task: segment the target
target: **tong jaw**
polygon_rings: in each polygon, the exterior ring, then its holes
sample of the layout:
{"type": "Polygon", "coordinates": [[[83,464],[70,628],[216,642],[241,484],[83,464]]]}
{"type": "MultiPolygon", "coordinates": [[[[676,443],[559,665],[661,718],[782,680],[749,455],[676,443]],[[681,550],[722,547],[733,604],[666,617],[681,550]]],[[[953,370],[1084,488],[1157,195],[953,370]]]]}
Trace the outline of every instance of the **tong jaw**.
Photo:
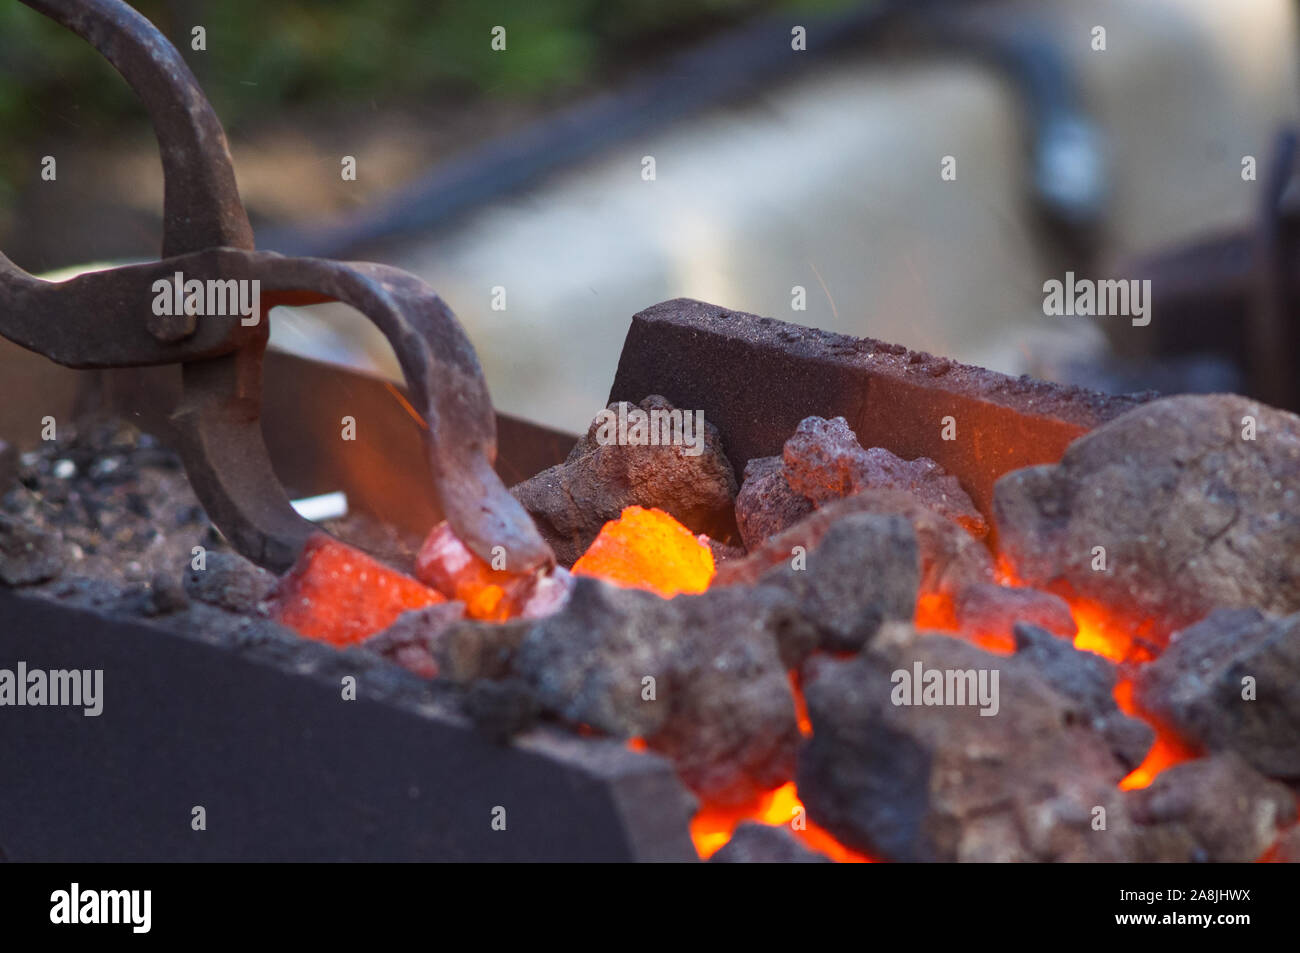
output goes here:
{"type": "Polygon", "coordinates": [[[33,278],[0,254],[0,335],[70,367],[118,367],[181,364],[182,398],[173,416],[187,473],[210,518],[239,552],[276,573],[288,570],[317,526],[296,515],[272,469],[260,427],[262,358],[268,334],[267,314],[274,306],[339,301],[352,306],[378,325],[398,356],[414,405],[428,424],[427,446],[433,487],[452,530],[480,557],[491,561],[494,547],[503,546],[510,571],[525,572],[554,566],[554,556],[523,507],[509,494],[492,467],[496,452],[495,416],[479,362],[459,322],[436,294],[417,277],[386,266],[283,256],[254,250],[253,233],[237,189],[227,141],[219,120],[180,54],[150,22],[120,0],[22,0],[89,41],[128,82],[148,111],[159,142],[165,181],[163,261],[89,274],[57,285],[33,278]],[[150,321],[153,283],[178,272],[188,279],[259,281],[261,312],[249,326],[237,315],[200,316],[192,324],[150,321]]]}

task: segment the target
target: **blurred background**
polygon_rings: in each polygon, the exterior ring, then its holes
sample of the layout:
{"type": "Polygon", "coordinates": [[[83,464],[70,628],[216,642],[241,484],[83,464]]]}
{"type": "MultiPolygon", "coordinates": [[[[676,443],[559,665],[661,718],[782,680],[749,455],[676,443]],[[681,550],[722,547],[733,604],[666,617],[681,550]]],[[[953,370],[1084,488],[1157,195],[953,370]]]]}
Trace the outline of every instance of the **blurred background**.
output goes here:
{"type": "MultiPolygon", "coordinates": [[[[681,296],[929,351],[972,363],[1110,390],[1238,390],[1295,407],[1300,338],[1294,331],[1290,127],[1297,122],[1296,11],[1291,0],[1075,0],[1065,3],[988,0],[350,0],[268,3],[251,0],[139,0],[135,5],[180,48],[226,125],[241,190],[263,249],[389,263],[418,274],[441,294],[469,330],[499,410],[576,432],[603,406],[631,315],[653,303],[681,296]],[[1154,323],[1043,315],[1043,282],[1066,274],[1155,279],[1154,323]],[[341,176],[343,156],[356,158],[355,181],[341,176]],[[192,49],[193,27],[203,26],[206,50],[192,49]],[[493,49],[493,27],[505,27],[505,49],[493,49]]],[[[158,255],[163,182],[151,129],[123,81],[82,41],[13,0],[0,0],[0,250],[24,269],[45,275],[158,255]],[[57,158],[57,180],[42,180],[42,157],[57,158]]],[[[335,305],[272,315],[274,346],[400,378],[386,343],[363,318],[335,305]]]]}

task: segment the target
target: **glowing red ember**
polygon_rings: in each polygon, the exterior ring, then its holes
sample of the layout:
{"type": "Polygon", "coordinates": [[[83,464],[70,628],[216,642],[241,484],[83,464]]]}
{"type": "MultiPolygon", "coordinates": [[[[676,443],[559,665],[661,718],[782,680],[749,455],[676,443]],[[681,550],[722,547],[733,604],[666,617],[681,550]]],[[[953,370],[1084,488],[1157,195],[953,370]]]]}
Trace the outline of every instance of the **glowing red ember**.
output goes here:
{"type": "MultiPolygon", "coordinates": [[[[445,521],[434,527],[422,545],[416,561],[416,576],[448,598],[464,602],[469,618],[499,622],[521,615],[540,615],[546,612],[523,611],[544,600],[554,590],[553,602],[563,595],[564,585],[549,577],[514,574],[503,568],[498,570],[469,549],[452,531],[445,521]]],[[[502,551],[502,563],[509,557],[502,551]]]]}
{"type": "Polygon", "coordinates": [[[280,581],[271,597],[272,618],[303,635],[339,647],[352,645],[389,626],[401,613],[446,601],[442,595],[411,578],[387,567],[356,549],[322,533],[311,536],[295,565],[280,581]]]}

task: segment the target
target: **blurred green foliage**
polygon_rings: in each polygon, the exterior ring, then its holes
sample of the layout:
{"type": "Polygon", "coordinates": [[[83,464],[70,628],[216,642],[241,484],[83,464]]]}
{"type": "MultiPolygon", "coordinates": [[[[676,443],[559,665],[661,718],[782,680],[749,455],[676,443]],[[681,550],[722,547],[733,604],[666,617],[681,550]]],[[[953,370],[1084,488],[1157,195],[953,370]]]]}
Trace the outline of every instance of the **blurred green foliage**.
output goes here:
{"type": "MultiPolygon", "coordinates": [[[[275,113],[286,104],[369,102],[447,95],[483,95],[530,98],[568,91],[624,61],[630,52],[672,40],[691,41],[690,35],[775,8],[818,10],[842,8],[852,0],[316,0],[294,4],[262,0],[138,0],[134,5],[180,48],[228,126],[275,113]],[[494,54],[489,48],[490,29],[498,23],[508,28],[508,55],[494,54]],[[207,51],[201,54],[190,49],[190,30],[200,23],[207,31],[207,51]]],[[[13,0],[0,1],[0,129],[17,138],[63,116],[69,102],[111,117],[140,114],[124,84],[115,80],[79,38],[13,0]]]]}
{"type": "MultiPolygon", "coordinates": [[[[386,106],[454,96],[470,104],[480,96],[530,101],[570,94],[626,64],[665,48],[696,43],[710,31],[758,14],[780,10],[821,12],[849,7],[860,0],[296,0],[134,0],[133,4],[181,50],[228,129],[282,115],[287,107],[386,106]],[[490,49],[492,26],[507,26],[508,56],[490,49]],[[191,50],[191,30],[198,24],[206,29],[206,52],[191,50]]],[[[0,215],[11,205],[17,181],[32,179],[31,145],[51,136],[70,135],[94,142],[121,130],[124,123],[144,125],[144,112],[119,76],[78,37],[15,0],[0,0],[0,215]]]]}

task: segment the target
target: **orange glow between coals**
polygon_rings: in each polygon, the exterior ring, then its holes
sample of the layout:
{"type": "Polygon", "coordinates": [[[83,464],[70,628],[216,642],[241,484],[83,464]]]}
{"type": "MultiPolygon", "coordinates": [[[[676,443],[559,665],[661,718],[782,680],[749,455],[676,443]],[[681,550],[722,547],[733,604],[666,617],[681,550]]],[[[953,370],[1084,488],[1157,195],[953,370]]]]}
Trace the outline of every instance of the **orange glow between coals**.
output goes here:
{"type": "Polygon", "coordinates": [[[798,797],[795,783],[791,781],[762,795],[756,804],[740,808],[725,808],[706,806],[699,811],[691,824],[691,836],[700,857],[706,860],[729,841],[735,828],[742,822],[753,821],[773,827],[788,826],[792,834],[811,849],[821,852],[837,862],[862,863],[872,862],[870,858],[842,845],[823,829],[807,819],[806,810],[798,797]]]}
{"type": "Polygon", "coordinates": [[[921,631],[941,631],[950,632],[958,630],[952,598],[945,593],[933,592],[922,592],[918,596],[914,620],[914,627],[921,631]]]}
{"type": "MultiPolygon", "coordinates": [[[[1152,620],[1129,618],[1094,601],[1066,594],[1066,598],[1077,626],[1077,634],[1072,642],[1077,650],[1093,652],[1117,664],[1142,665],[1155,658],[1152,620]]],[[[1133,695],[1133,681],[1122,677],[1116,684],[1114,696],[1121,711],[1148,723],[1156,733],[1156,739],[1142,763],[1120,781],[1122,791],[1148,787],[1158,774],[1169,767],[1199,757],[1201,753],[1136,705],[1133,695]]],[[[1004,554],[999,554],[996,561],[995,577],[999,584],[1011,586],[1024,585],[1011,560],[1004,554]]]]}
{"type": "Polygon", "coordinates": [[[1156,740],[1143,762],[1120,782],[1120,789],[1129,790],[1148,787],[1158,774],[1165,769],[1200,756],[1200,752],[1138,708],[1133,698],[1133,684],[1131,680],[1123,679],[1117,683],[1114,694],[1117,704],[1124,713],[1148,722],[1156,732],[1156,740]]]}
{"type": "Polygon", "coordinates": [[[798,672],[791,670],[789,674],[797,724],[801,735],[809,738],[812,734],[812,724],[808,712],[806,703],[799,680],[798,672]]]}

